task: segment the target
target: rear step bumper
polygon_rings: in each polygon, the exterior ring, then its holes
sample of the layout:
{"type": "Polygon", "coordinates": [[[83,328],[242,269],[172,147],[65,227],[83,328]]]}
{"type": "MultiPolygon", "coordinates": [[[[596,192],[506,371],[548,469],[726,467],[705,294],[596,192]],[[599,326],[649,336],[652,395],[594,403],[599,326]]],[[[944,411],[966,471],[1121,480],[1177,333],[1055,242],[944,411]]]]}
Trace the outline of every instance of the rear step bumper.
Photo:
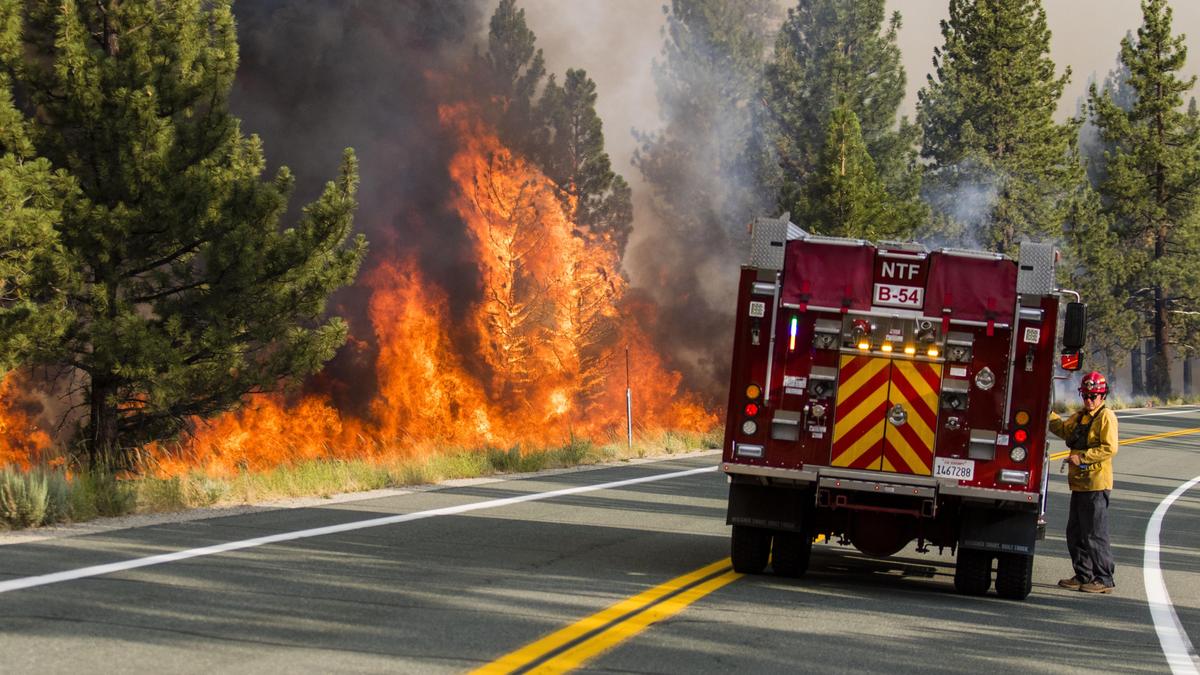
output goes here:
{"type": "Polygon", "coordinates": [[[994,503],[1001,502],[1010,507],[1024,505],[1036,508],[1039,503],[1039,493],[958,485],[958,481],[933,477],[808,465],[801,469],[790,469],[723,462],[721,468],[727,475],[759,479],[764,484],[777,484],[791,486],[814,486],[842,491],[863,492],[929,499],[936,499],[939,495],[959,497],[965,501],[994,503]]]}

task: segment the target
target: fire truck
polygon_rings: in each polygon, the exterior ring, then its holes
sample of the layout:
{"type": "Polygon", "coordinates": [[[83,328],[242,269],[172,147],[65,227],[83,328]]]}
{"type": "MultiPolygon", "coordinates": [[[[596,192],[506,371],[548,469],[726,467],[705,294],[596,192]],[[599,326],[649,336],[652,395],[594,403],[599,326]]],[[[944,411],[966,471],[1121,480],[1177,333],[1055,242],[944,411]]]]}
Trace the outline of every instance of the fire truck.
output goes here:
{"type": "Polygon", "coordinates": [[[801,576],[808,568],[814,539],[851,545],[868,556],[891,557],[915,541],[917,552],[948,549],[956,555],[955,588],[962,594],[984,595],[993,584],[999,597],[1024,600],[1030,592],[1036,540],[1042,539],[1047,487],[1047,421],[1056,360],[1061,295],[1075,296],[1064,308],[1061,367],[1077,371],[1085,336],[1086,308],[1075,293],[1056,288],[1058,253],[1052,245],[1025,241],[1016,260],[998,253],[810,235],[784,217],[758,219],[751,226],[751,254],[740,275],[729,403],[721,466],[730,481],[727,521],[732,527],[732,563],[738,572],[801,576]]]}

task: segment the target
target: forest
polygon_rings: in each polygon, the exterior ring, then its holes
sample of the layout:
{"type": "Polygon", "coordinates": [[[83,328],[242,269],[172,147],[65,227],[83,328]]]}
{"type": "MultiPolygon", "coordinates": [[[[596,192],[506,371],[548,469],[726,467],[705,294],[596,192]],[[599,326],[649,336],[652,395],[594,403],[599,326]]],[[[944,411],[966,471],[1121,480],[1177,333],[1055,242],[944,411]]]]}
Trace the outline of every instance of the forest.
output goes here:
{"type": "MultiPolygon", "coordinates": [[[[734,283],[754,217],[783,213],[814,234],[993,250],[1015,257],[1023,240],[1055,241],[1064,256],[1061,285],[1078,290],[1089,304],[1089,361],[1105,371],[1130,366],[1129,393],[1169,401],[1200,348],[1200,117],[1184,39],[1167,0],[1141,0],[1142,20],[1112,49],[1118,64],[1066,121],[1055,116],[1071,74],[1051,60],[1051,35],[1040,0],[951,0],[929,73],[905,73],[897,40],[903,17],[880,0],[670,0],[659,55],[643,66],[654,78],[662,125],[635,132],[638,147],[629,168],[613,164],[597,102],[604,93],[584,69],[547,60],[518,0],[242,2],[227,0],[17,0],[0,5],[0,462],[0,518],[11,524],[82,518],[87,509],[65,495],[84,482],[95,495],[145,477],[187,504],[218,500],[204,482],[316,463],[378,467],[435,455],[482,459],[490,471],[524,468],[537,449],[560,448],[565,462],[614,456],[591,450],[674,434],[699,444],[720,425],[728,376],[734,283]],[[632,282],[625,263],[631,240],[647,219],[662,225],[642,243],[655,252],[652,284],[632,282]],[[901,113],[907,81],[923,78],[913,120],[901,113]],[[649,213],[635,212],[635,189],[644,191],[649,213]]],[[[367,486],[393,484],[398,471],[368,470],[367,486]]],[[[107,511],[129,511],[140,497],[130,492],[107,511]]]]}

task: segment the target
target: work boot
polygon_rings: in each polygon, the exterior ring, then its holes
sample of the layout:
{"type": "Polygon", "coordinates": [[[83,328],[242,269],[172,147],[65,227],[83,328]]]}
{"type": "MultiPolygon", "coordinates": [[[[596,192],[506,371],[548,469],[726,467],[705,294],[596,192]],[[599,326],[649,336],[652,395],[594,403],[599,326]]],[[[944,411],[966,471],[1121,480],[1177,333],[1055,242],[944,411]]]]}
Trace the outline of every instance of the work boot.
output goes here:
{"type": "Polygon", "coordinates": [[[1058,586],[1071,590],[1080,590],[1084,583],[1076,576],[1058,580],[1058,586]]]}
{"type": "Polygon", "coordinates": [[[1097,580],[1095,580],[1079,586],[1079,590],[1087,593],[1108,594],[1113,592],[1115,586],[1109,586],[1097,580]]]}

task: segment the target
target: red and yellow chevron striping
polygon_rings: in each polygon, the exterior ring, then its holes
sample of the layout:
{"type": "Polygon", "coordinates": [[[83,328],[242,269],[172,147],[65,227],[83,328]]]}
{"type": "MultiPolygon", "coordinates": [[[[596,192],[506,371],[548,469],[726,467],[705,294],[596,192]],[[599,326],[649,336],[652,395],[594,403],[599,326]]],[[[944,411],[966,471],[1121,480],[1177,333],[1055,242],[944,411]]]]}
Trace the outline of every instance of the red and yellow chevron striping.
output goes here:
{"type": "Polygon", "coordinates": [[[930,475],[932,470],[933,448],[937,425],[937,410],[942,366],[938,364],[906,361],[896,361],[892,363],[891,385],[889,395],[889,405],[901,405],[907,414],[905,423],[897,425],[889,424],[884,437],[882,470],[909,474],[930,475]]]}
{"type": "Polygon", "coordinates": [[[926,475],[931,473],[942,365],[861,355],[841,355],[833,440],[830,462],[832,466],[926,475]],[[889,412],[897,405],[904,410],[903,422],[889,422],[889,412]]]}
{"type": "Polygon", "coordinates": [[[839,378],[835,407],[835,421],[830,465],[854,468],[878,468],[881,458],[890,374],[890,359],[862,355],[842,355],[840,359],[839,378]]]}

